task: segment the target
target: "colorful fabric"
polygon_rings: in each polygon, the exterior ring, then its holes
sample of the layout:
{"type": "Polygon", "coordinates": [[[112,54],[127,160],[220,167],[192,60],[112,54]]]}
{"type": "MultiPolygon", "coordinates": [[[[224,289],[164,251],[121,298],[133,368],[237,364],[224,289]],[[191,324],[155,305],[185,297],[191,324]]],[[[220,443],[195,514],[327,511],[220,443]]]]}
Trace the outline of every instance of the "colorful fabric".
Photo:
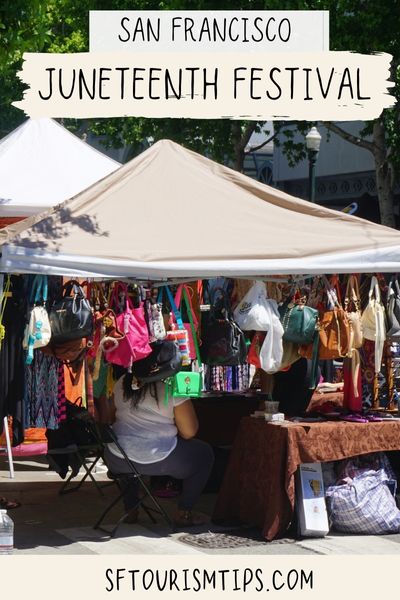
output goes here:
{"type": "Polygon", "coordinates": [[[65,384],[64,371],[63,363],[59,363],[58,370],[58,414],[57,418],[59,424],[67,419],[66,411],[65,384]]]}
{"type": "Polygon", "coordinates": [[[53,357],[36,350],[34,353],[34,358],[31,365],[25,365],[25,413],[27,426],[34,427],[46,427],[49,429],[58,429],[58,374],[59,362],[53,357]]]}
{"type": "Polygon", "coordinates": [[[227,392],[242,392],[248,390],[250,385],[250,365],[246,364],[245,365],[235,366],[210,366],[206,365],[205,382],[206,391],[227,392]]]}

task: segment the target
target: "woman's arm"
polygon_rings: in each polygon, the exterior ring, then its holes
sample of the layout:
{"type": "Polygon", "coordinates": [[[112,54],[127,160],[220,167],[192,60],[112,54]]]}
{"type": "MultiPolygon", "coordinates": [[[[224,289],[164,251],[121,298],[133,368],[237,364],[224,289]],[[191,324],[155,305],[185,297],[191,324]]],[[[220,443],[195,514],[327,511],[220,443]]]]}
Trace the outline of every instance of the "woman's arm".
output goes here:
{"type": "Polygon", "coordinates": [[[187,439],[193,438],[196,434],[199,426],[197,417],[192,403],[190,400],[186,400],[186,401],[179,405],[174,407],[174,418],[177,429],[179,434],[182,438],[187,439]]]}

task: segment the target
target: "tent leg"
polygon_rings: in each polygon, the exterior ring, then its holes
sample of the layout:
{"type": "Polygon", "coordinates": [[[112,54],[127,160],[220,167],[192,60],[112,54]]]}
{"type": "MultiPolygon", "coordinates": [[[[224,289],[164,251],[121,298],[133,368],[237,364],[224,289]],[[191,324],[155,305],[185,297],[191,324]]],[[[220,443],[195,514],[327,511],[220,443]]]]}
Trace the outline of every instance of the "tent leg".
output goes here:
{"type": "Polygon", "coordinates": [[[5,415],[3,422],[6,441],[7,454],[8,458],[9,466],[10,478],[15,478],[14,471],[13,458],[12,454],[11,445],[8,426],[8,420],[6,416],[5,415]]]}

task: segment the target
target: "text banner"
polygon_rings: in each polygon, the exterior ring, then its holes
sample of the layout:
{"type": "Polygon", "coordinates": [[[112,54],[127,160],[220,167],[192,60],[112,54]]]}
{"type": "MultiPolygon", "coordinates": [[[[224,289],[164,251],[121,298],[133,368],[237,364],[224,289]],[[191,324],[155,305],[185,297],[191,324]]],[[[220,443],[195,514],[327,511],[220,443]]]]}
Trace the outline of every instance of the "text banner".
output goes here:
{"type": "Polygon", "coordinates": [[[388,81],[391,56],[387,54],[364,55],[348,52],[293,53],[273,54],[265,53],[166,54],[161,60],[152,53],[130,54],[122,53],[26,54],[20,78],[29,86],[22,101],[13,103],[32,117],[69,117],[74,118],[138,116],[151,118],[180,117],[203,119],[225,118],[255,120],[370,120],[378,117],[384,108],[393,106],[395,100],[387,91],[393,84],[388,81]]]}

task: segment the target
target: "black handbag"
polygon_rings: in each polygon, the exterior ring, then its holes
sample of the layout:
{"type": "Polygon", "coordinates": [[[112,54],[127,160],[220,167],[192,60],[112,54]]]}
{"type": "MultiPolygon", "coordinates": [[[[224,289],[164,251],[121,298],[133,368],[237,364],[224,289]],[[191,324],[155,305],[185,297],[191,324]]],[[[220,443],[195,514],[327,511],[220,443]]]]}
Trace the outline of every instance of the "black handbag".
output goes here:
{"type": "Polygon", "coordinates": [[[215,288],[210,298],[211,304],[211,308],[207,322],[204,327],[202,321],[202,334],[201,357],[204,363],[213,366],[237,366],[246,363],[247,355],[247,348],[244,334],[234,320],[228,298],[228,293],[226,289],[222,288],[215,288]]]}
{"type": "Polygon", "coordinates": [[[203,363],[214,366],[237,366],[245,363],[247,356],[247,348],[245,338],[243,333],[239,327],[230,316],[225,319],[216,319],[211,315],[207,327],[202,335],[201,356],[203,363]]]}
{"type": "Polygon", "coordinates": [[[83,290],[77,281],[69,281],[63,287],[63,294],[62,298],[54,303],[50,310],[49,317],[52,334],[51,339],[51,344],[59,344],[74,340],[92,336],[93,330],[93,312],[89,302],[86,298],[83,290]]]}
{"type": "Polygon", "coordinates": [[[143,359],[136,361],[132,364],[132,371],[135,377],[140,381],[144,383],[151,383],[166,379],[176,374],[182,367],[182,362],[181,355],[178,344],[174,341],[162,340],[151,344],[152,351],[148,356],[143,359]]]}

